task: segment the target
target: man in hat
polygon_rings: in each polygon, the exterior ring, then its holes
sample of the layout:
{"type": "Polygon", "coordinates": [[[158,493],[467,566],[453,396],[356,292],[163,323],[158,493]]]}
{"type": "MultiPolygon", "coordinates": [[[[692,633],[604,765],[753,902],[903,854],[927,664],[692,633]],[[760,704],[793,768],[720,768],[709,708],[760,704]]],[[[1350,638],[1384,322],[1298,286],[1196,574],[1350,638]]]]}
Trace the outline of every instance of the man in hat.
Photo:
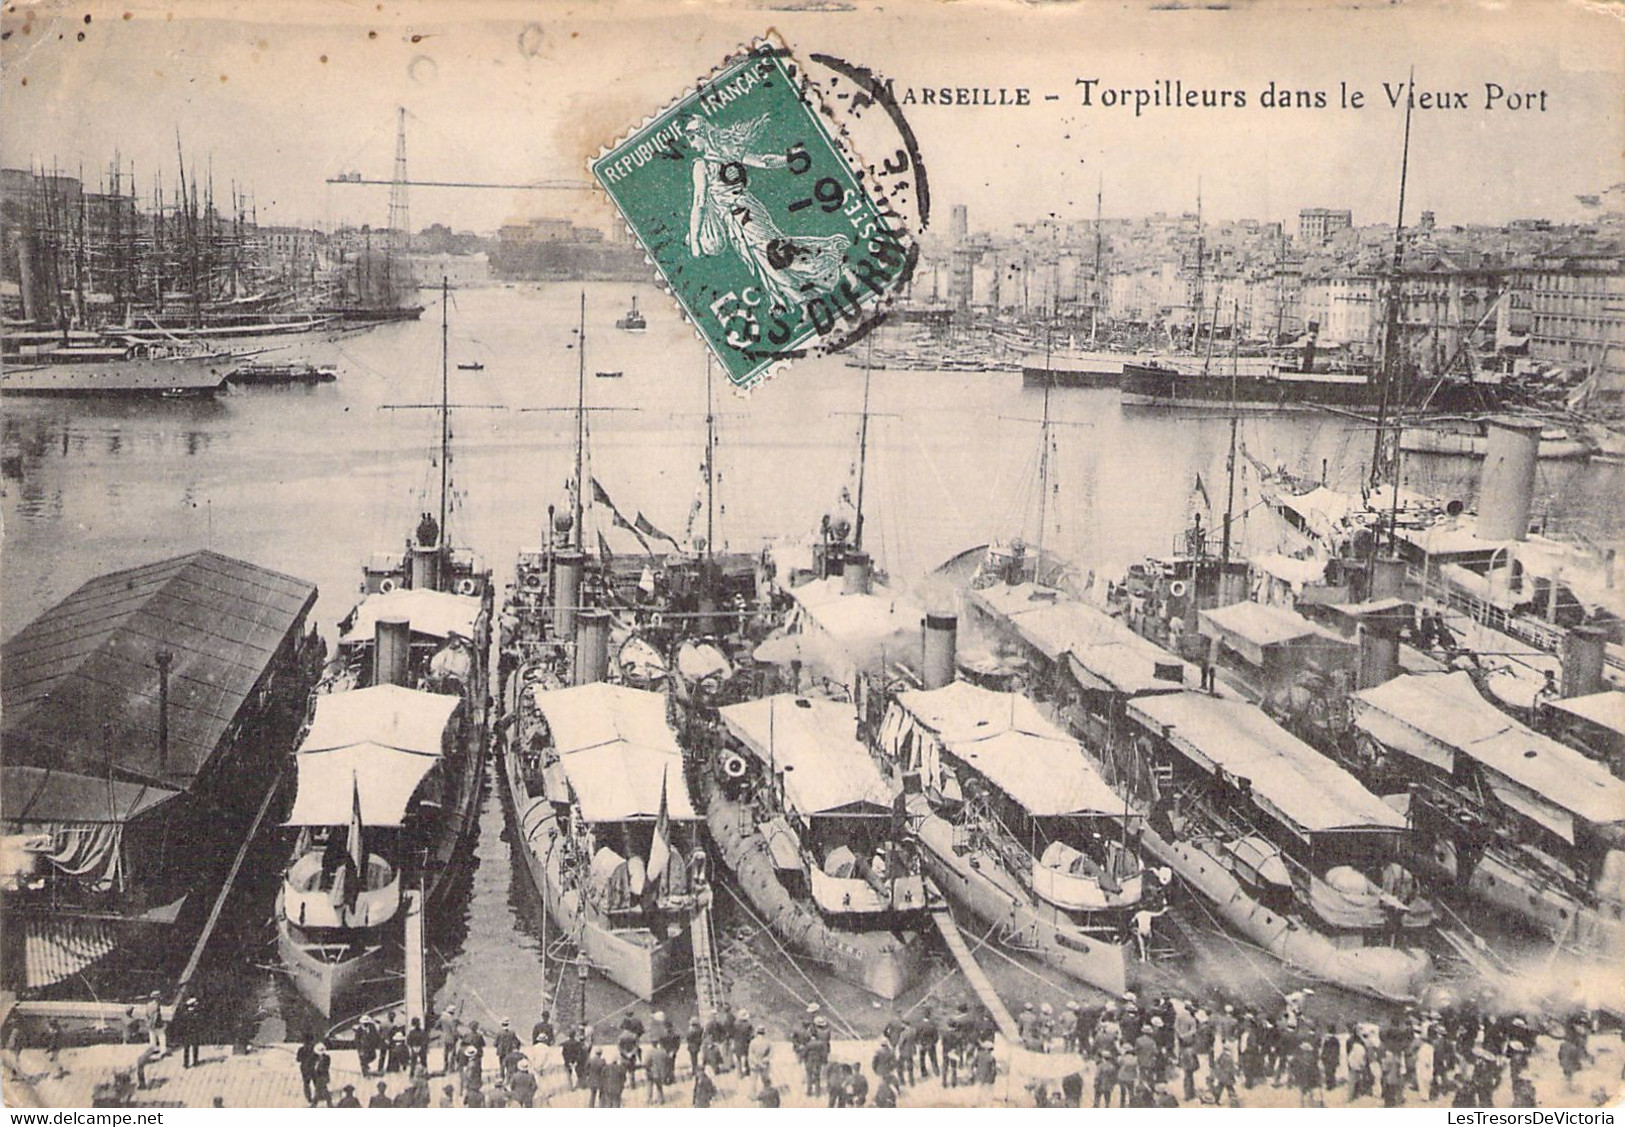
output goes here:
{"type": "Polygon", "coordinates": [[[623,1092],[629,1078],[629,1073],[624,1056],[617,1056],[609,1059],[603,1068],[601,1082],[601,1094],[602,1106],[618,1108],[622,1106],[623,1092]]]}
{"type": "Polygon", "coordinates": [[[494,1046],[499,1066],[500,1083],[506,1084],[511,1074],[511,1058],[520,1048],[520,1040],[511,1028],[511,1019],[505,1017],[501,1020],[499,1030],[494,1039],[494,1046]]]}
{"type": "Polygon", "coordinates": [[[419,1017],[412,1017],[405,1035],[405,1039],[410,1066],[413,1071],[420,1071],[426,1075],[428,1071],[428,1033],[419,1017]]]}
{"type": "Polygon", "coordinates": [[[606,1066],[602,1048],[597,1046],[590,1046],[588,1055],[582,1067],[585,1085],[589,1091],[589,1107],[609,1106],[603,1102],[603,1077],[606,1066]]]}
{"type": "Polygon", "coordinates": [[[772,1082],[771,1072],[772,1060],[772,1043],[768,1036],[767,1025],[757,1025],[756,1034],[750,1046],[751,1070],[759,1086],[770,1086],[772,1082]]]}
{"type": "Polygon", "coordinates": [[[329,1086],[331,1082],[331,1059],[326,1044],[318,1041],[314,1047],[314,1057],[312,1065],[312,1076],[313,1096],[311,1100],[311,1107],[318,1101],[331,1109],[332,1098],[329,1086]]]}
{"type": "Polygon", "coordinates": [[[376,1085],[376,1091],[367,1104],[369,1108],[393,1108],[396,1104],[387,1094],[386,1082],[379,1080],[376,1085]]]}
{"type": "Polygon", "coordinates": [[[362,1016],[357,1025],[354,1036],[355,1048],[362,1077],[371,1076],[373,1064],[380,1048],[380,1041],[375,1021],[371,1014],[362,1016]]]}
{"type": "Polygon", "coordinates": [[[446,1084],[442,1087],[436,1107],[443,1109],[456,1107],[455,1094],[455,1090],[453,1084],[446,1084]]]}
{"type": "Polygon", "coordinates": [[[532,1072],[529,1060],[521,1056],[516,1063],[507,1085],[509,1098],[523,1108],[532,1108],[537,1089],[536,1079],[532,1072]]]}
{"type": "Polygon", "coordinates": [[[915,1035],[918,1046],[919,1072],[921,1079],[931,1075],[941,1075],[942,1069],[938,1057],[938,1048],[941,1032],[930,1006],[926,1005],[915,1027],[915,1035]]]}
{"type": "Polygon", "coordinates": [[[1219,1103],[1227,1094],[1230,1107],[1240,1106],[1236,1088],[1237,1068],[1231,1045],[1226,1043],[1219,1047],[1209,1079],[1210,1088],[1214,1102],[1219,1103]]]}
{"type": "Polygon", "coordinates": [[[459,1075],[462,1093],[466,1106],[470,1090],[483,1090],[483,1077],[482,1054],[476,1046],[469,1044],[462,1049],[464,1059],[459,1075]]]}
{"type": "Polygon", "coordinates": [[[168,1033],[167,1024],[162,1012],[160,992],[155,990],[148,997],[144,1010],[144,1018],[150,1046],[161,1056],[168,1055],[168,1033]]]}
{"type": "Polygon", "coordinates": [[[361,1104],[355,1093],[355,1084],[345,1084],[341,1090],[341,1097],[334,1106],[338,1108],[362,1108],[361,1104]]]}
{"type": "Polygon", "coordinates": [[[734,1022],[731,1039],[731,1048],[734,1065],[742,1076],[748,1076],[750,1071],[749,1049],[755,1032],[748,1011],[741,1009],[734,1022]]]}
{"type": "Polygon", "coordinates": [[[458,1017],[458,1007],[456,1003],[452,1003],[440,1018],[439,1029],[443,1053],[441,1073],[450,1077],[460,1066],[461,1058],[460,1034],[461,1030],[458,1017]]]}
{"type": "Polygon", "coordinates": [[[897,1070],[895,1078],[898,1086],[915,1084],[915,1060],[918,1042],[915,1025],[899,1017],[899,1031],[895,1043],[897,1070]]]}
{"type": "Polygon", "coordinates": [[[579,1027],[573,1027],[568,1030],[561,1045],[561,1060],[566,1073],[567,1083],[572,1088],[582,1087],[583,1079],[582,1073],[587,1054],[587,1046],[583,1030],[579,1027]]]}
{"type": "Polygon", "coordinates": [[[200,1063],[200,1052],[202,1036],[200,1007],[197,997],[193,995],[188,997],[177,1015],[173,1032],[182,1047],[184,1069],[200,1063]]]}
{"type": "Polygon", "coordinates": [[[483,1058],[486,1045],[486,1039],[477,1020],[470,1023],[466,1034],[460,1039],[465,1052],[470,1048],[474,1050],[475,1064],[483,1068],[483,1058]]]}
{"type": "Polygon", "coordinates": [[[556,1038],[556,1031],[549,1010],[544,1009],[539,1020],[533,1025],[531,1045],[553,1045],[556,1038]]]}
{"type": "Polygon", "coordinates": [[[830,1059],[831,1034],[828,1020],[819,1012],[813,1018],[813,1032],[808,1044],[805,1057],[807,1088],[806,1095],[815,1096],[823,1093],[824,1070],[830,1059]]]}
{"type": "Polygon", "coordinates": [[[1032,1051],[1040,1051],[1041,1047],[1039,1035],[1039,1016],[1032,1003],[1028,1001],[1022,1004],[1022,1008],[1017,1020],[1018,1033],[1023,1048],[1032,1051]]]}
{"type": "Polygon", "coordinates": [[[691,1072],[697,1079],[700,1068],[700,1056],[704,1041],[704,1029],[698,1016],[693,1016],[690,1021],[684,1040],[691,1066],[691,1072]]]}
{"type": "Polygon", "coordinates": [[[665,1103],[665,1086],[670,1080],[671,1059],[663,1041],[656,1040],[651,1042],[644,1064],[646,1079],[646,1103],[651,1106],[665,1103]]]}
{"type": "MultiPolygon", "coordinates": [[[[299,1069],[304,1098],[310,1106],[315,1107],[314,1073],[315,1051],[315,1040],[313,1035],[306,1031],[300,1048],[296,1051],[295,1058],[299,1069]]],[[[157,1051],[155,1047],[149,1046],[149,1052],[155,1054],[157,1051]]],[[[144,1088],[144,1079],[139,1078],[144,1088]]]]}

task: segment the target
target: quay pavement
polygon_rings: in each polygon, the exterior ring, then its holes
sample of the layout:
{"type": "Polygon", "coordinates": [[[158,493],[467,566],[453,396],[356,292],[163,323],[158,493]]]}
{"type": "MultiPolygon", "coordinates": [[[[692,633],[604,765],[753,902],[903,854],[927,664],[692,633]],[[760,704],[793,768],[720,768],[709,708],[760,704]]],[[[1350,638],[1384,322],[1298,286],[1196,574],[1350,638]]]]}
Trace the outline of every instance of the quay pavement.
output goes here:
{"type": "MultiPolygon", "coordinates": [[[[198,1065],[184,1069],[179,1050],[146,1066],[148,1088],[135,1092],[128,1107],[235,1107],[294,1108],[305,1106],[293,1043],[257,1047],[239,1056],[228,1046],[203,1046],[198,1065]]],[[[62,1049],[53,1063],[45,1049],[8,1050],[0,1059],[0,1081],[8,1108],[90,1108],[98,1085],[107,1085],[119,1070],[132,1070],[143,1046],[125,1044],[62,1049]]],[[[1083,1082],[1083,1106],[1092,1102],[1094,1066],[1077,1053],[1036,1053],[1012,1048],[1001,1037],[995,1049],[999,1073],[992,1083],[947,1087],[934,1077],[900,1089],[900,1107],[1033,1107],[1037,1083],[1059,1096],[1063,1076],[1076,1072],[1083,1082]]],[[[1568,1084],[1559,1068],[1556,1041],[1542,1037],[1527,1069],[1540,1107],[1589,1107],[1618,1103],[1625,1086],[1625,1046],[1616,1032],[1591,1037],[1590,1058],[1568,1084]]],[[[557,1048],[536,1048],[532,1058],[539,1085],[535,1106],[587,1107],[588,1092],[569,1088],[557,1048]]],[[[825,1107],[824,1097],[809,1097],[789,1042],[774,1042],[771,1073],[784,1107],[825,1107]]],[[[344,1085],[353,1084],[363,1106],[376,1091],[378,1076],[362,1077],[354,1051],[332,1051],[332,1089],[336,1101],[344,1085]]],[[[730,1072],[717,1075],[714,1107],[756,1107],[757,1080],[730,1072]]],[[[1265,1083],[1251,1089],[1238,1085],[1239,1104],[1244,1107],[1301,1107],[1297,1090],[1265,1083]]],[[[837,1041],[831,1059],[862,1065],[873,1095],[876,1085],[871,1063],[879,1041],[837,1041]]],[[[691,1107],[693,1078],[682,1053],[676,1080],[665,1089],[665,1106],[691,1107]]],[[[1350,1101],[1347,1081],[1323,1095],[1327,1107],[1381,1107],[1376,1095],[1350,1101]]],[[[623,1107],[648,1107],[650,1097],[641,1081],[626,1088],[623,1107]]],[[[444,1088],[456,1080],[436,1074],[429,1079],[433,1107],[447,1106],[444,1088]]],[[[1415,1091],[1405,1092],[1405,1107],[1445,1107],[1449,1096],[1430,1102],[1415,1091]]],[[[398,1095],[408,1084],[403,1074],[384,1076],[389,1095],[398,1095]]],[[[1494,1105],[1511,1105],[1510,1081],[1503,1081],[1494,1105]]],[[[1176,1098],[1182,1095],[1179,1077],[1165,1086],[1176,1098]]],[[[487,1093],[493,1090],[495,1069],[488,1069],[487,1093]]],[[[1205,1075],[1197,1074],[1199,1094],[1206,1092],[1205,1075]]],[[[1179,1103],[1200,1107],[1201,1099],[1179,1103]]]]}

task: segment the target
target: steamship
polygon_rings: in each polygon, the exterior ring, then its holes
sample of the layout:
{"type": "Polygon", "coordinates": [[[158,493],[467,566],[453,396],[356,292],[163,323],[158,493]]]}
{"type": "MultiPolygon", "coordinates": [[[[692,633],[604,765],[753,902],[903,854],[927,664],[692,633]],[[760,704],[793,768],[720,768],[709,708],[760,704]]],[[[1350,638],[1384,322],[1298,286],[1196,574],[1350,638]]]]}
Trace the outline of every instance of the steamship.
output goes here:
{"type": "Polygon", "coordinates": [[[857,713],[851,703],[784,693],[720,707],[713,722],[693,725],[707,824],[718,857],[752,907],[784,942],[841,978],[885,999],[897,998],[916,984],[925,965],[924,936],[930,903],[917,840],[909,829],[906,808],[858,739],[857,713]]]}
{"type": "MultiPolygon", "coordinates": [[[[342,621],[337,654],[326,670],[296,757],[297,794],[286,824],[297,837],[277,898],[278,946],[284,966],[301,994],[327,1018],[360,1012],[382,982],[400,982],[392,969],[403,954],[409,913],[435,914],[466,867],[459,860],[475,832],[489,719],[488,671],[493,594],[490,572],[471,550],[452,547],[446,529],[451,479],[442,473],[439,517],[425,512],[401,553],[378,552],[364,568],[363,598],[342,621]]],[[[448,467],[450,426],[441,425],[440,465],[448,467]]],[[[447,371],[442,357],[440,412],[449,412],[447,371]]]]}
{"type": "Polygon", "coordinates": [[[605,682],[607,613],[587,610],[580,617],[574,685],[525,677],[536,665],[517,674],[516,705],[503,749],[503,793],[516,850],[546,906],[547,916],[603,976],[646,1002],[684,975],[691,962],[691,927],[707,925],[695,917],[710,901],[705,858],[681,750],[668,721],[665,694],[605,682]]]}

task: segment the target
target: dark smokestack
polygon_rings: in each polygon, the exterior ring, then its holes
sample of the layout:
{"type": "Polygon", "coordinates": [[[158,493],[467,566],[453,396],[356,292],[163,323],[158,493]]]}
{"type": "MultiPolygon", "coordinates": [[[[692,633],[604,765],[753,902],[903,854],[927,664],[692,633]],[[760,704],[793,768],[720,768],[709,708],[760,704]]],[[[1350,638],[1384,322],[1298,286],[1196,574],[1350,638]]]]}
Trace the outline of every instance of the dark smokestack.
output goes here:
{"type": "Polygon", "coordinates": [[[585,554],[572,551],[558,553],[554,556],[553,617],[553,627],[556,638],[567,640],[574,636],[577,612],[580,608],[580,590],[585,561],[585,554]]]}
{"type": "Polygon", "coordinates": [[[608,667],[608,641],[611,615],[609,611],[599,608],[581,609],[577,616],[576,646],[572,682],[576,685],[584,685],[604,680],[608,667]]]}
{"type": "Polygon", "coordinates": [[[1524,540],[1527,535],[1538,466],[1538,454],[1541,424],[1517,419],[1490,419],[1489,423],[1486,456],[1482,472],[1476,532],[1481,539],[1493,541],[1524,540]]]}
{"type": "Polygon", "coordinates": [[[843,594],[869,594],[871,589],[871,558],[868,553],[860,550],[847,551],[845,557],[843,575],[843,594]]]}
{"type": "Polygon", "coordinates": [[[1563,646],[1561,692],[1563,698],[1591,695],[1604,690],[1603,669],[1608,633],[1601,628],[1582,625],[1569,630],[1563,646]]]}
{"type": "Polygon", "coordinates": [[[957,617],[952,614],[928,613],[924,619],[922,645],[922,682],[927,690],[940,688],[952,683],[955,678],[957,631],[957,617]]]}

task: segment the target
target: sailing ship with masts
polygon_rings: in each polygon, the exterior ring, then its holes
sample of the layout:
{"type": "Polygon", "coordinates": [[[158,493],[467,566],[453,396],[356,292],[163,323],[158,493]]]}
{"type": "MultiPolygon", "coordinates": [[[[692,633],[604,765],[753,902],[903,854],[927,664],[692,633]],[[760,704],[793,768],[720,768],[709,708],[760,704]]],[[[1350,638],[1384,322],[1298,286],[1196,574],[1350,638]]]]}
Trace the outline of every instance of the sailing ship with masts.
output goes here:
{"type": "Polygon", "coordinates": [[[278,944],[284,966],[302,995],[328,1018],[355,1013],[398,963],[407,911],[433,913],[445,902],[462,867],[457,862],[475,833],[488,725],[488,661],[493,594],[489,571],[469,549],[453,547],[448,532],[451,491],[445,301],[450,289],[443,283],[438,516],[425,512],[401,551],[376,553],[365,568],[362,599],[342,622],[337,653],[324,676],[296,757],[297,793],[286,823],[298,836],[277,897],[278,944]]]}

